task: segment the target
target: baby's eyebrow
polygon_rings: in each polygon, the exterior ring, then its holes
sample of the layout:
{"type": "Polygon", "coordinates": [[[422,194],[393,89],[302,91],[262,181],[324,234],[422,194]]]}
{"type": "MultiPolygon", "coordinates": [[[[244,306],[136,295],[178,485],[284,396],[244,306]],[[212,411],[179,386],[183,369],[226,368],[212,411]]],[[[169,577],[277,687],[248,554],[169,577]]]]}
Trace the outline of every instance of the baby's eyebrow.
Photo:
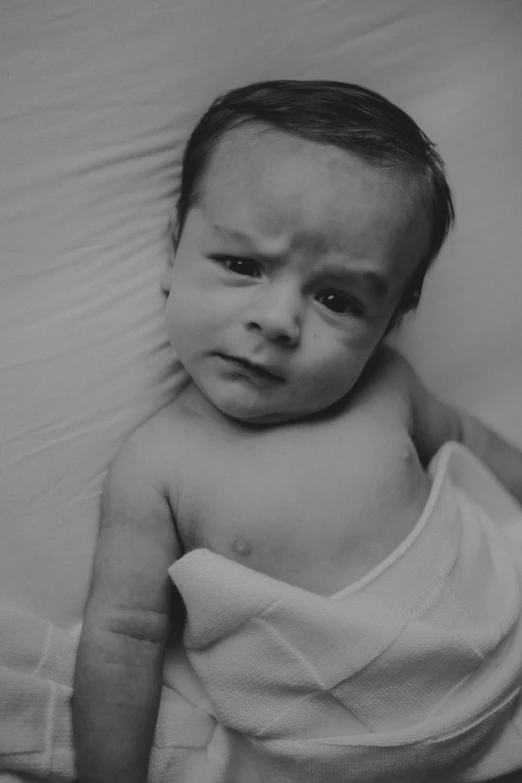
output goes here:
{"type": "Polygon", "coordinates": [[[238,230],[216,224],[211,224],[211,228],[223,238],[228,239],[244,242],[248,243],[253,249],[254,247],[251,238],[246,234],[238,230]]]}
{"type": "Polygon", "coordinates": [[[357,284],[361,284],[371,290],[372,295],[378,299],[384,299],[390,294],[390,287],[389,283],[385,277],[377,272],[369,270],[363,270],[349,269],[339,266],[321,269],[321,276],[330,280],[340,283],[357,284]]]}
{"type": "Polygon", "coordinates": [[[210,224],[213,231],[225,240],[230,240],[242,243],[247,248],[248,252],[256,256],[262,256],[267,258],[278,259],[287,249],[287,244],[284,240],[281,244],[280,240],[270,241],[264,246],[258,246],[252,237],[237,229],[217,224],[210,224]]]}

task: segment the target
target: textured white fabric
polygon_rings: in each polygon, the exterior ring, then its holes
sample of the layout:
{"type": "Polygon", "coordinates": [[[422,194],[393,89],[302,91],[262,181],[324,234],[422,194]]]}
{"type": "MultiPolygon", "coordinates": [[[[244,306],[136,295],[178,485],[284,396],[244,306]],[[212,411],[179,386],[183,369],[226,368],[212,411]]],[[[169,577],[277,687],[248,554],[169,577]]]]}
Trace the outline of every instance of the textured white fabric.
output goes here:
{"type": "MultiPolygon", "coordinates": [[[[11,610],[1,607],[0,612],[1,635],[0,641],[0,783],[36,778],[41,779],[72,781],[75,776],[71,715],[72,682],[75,656],[80,628],[67,632],[48,622],[19,610],[11,610]]],[[[175,670],[174,678],[181,678],[183,683],[179,693],[165,685],[163,693],[150,769],[151,781],[204,780],[198,775],[202,762],[206,767],[206,747],[212,736],[215,724],[207,709],[186,699],[183,694],[187,687],[193,696],[199,691],[181,652],[172,653],[170,667],[175,670]]]]}
{"type": "MultiPolygon", "coordinates": [[[[229,731],[229,752],[237,766],[240,750],[262,760],[263,779],[277,783],[372,782],[402,783],[407,780],[477,781],[522,768],[522,656],[522,509],[468,450],[454,443],[445,444],[430,466],[433,485],[424,512],[410,535],[383,563],[354,585],[326,598],[283,583],[203,549],[188,553],[169,569],[187,607],[185,646],[190,661],[200,677],[220,724],[229,731]],[[249,745],[237,749],[235,731],[249,739],[249,745]]],[[[211,780],[241,780],[232,773],[211,780]]]]}
{"type": "MultiPolygon", "coordinates": [[[[183,650],[170,650],[166,660],[162,700],[150,770],[150,780],[183,783],[379,783],[480,781],[522,768],[522,510],[468,450],[451,443],[444,446],[430,466],[432,488],[424,510],[413,531],[388,558],[364,578],[332,596],[323,597],[281,582],[202,548],[191,551],[168,569],[188,608],[183,650]]],[[[70,781],[74,774],[69,704],[76,636],[24,614],[1,611],[0,618],[5,631],[0,640],[0,687],[4,701],[0,717],[0,769],[70,781]]]]}

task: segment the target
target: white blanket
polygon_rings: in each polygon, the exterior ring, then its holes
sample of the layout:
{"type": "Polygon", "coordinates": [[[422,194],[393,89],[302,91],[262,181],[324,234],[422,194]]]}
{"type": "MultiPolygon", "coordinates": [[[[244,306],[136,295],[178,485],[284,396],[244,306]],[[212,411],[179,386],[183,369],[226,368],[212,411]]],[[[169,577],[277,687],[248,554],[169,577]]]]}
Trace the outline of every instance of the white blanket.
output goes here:
{"type": "MultiPolygon", "coordinates": [[[[456,444],[447,444],[431,463],[432,488],[425,508],[412,533],[386,560],[363,579],[332,596],[323,597],[281,582],[204,549],[192,550],[173,565],[169,571],[188,607],[183,650],[169,650],[165,668],[164,689],[151,764],[150,780],[183,783],[334,783],[392,781],[479,781],[522,768],[522,655],[522,510],[472,454],[456,444]]],[[[69,706],[76,637],[28,615],[4,611],[0,615],[0,689],[5,707],[0,714],[0,770],[71,780],[74,775],[69,706]]]]}

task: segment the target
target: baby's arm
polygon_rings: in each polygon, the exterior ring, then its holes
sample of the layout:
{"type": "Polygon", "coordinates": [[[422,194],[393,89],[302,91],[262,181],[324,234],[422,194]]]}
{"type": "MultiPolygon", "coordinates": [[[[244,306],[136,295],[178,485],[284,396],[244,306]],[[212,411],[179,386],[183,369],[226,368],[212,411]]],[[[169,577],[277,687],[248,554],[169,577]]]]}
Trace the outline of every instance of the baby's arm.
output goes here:
{"type": "Polygon", "coordinates": [[[170,628],[170,612],[172,589],[166,570],[180,554],[180,547],[166,493],[158,474],[158,457],[153,444],[138,434],[127,441],[109,470],[103,492],[100,528],[96,547],[91,588],[85,612],[75,671],[72,713],[78,778],[81,783],[145,783],[161,694],[164,652],[170,628]]]}
{"type": "Polygon", "coordinates": [[[453,440],[461,443],[471,450],[496,476],[518,501],[522,505],[522,451],[504,439],[474,416],[460,409],[443,402],[429,391],[420,380],[406,360],[400,359],[403,376],[406,380],[411,403],[413,426],[413,440],[422,462],[426,464],[446,441],[453,440]]]}

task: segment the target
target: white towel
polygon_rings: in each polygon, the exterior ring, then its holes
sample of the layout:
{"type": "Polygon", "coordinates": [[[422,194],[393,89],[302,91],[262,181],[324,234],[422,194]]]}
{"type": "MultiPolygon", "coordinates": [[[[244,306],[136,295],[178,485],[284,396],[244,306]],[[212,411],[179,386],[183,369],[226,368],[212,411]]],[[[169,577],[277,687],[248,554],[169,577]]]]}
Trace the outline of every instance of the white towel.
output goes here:
{"type": "MultiPolygon", "coordinates": [[[[278,581],[202,548],[191,551],[168,569],[186,603],[187,615],[183,650],[170,650],[166,662],[163,694],[151,763],[150,780],[177,783],[380,783],[480,781],[522,768],[522,618],[522,510],[471,453],[455,444],[446,444],[431,464],[432,488],[423,513],[409,536],[384,562],[357,583],[327,598],[278,581]]],[[[0,693],[8,695],[0,714],[0,770],[71,780],[74,772],[69,709],[70,687],[76,639],[34,618],[0,611],[0,693]]]]}

